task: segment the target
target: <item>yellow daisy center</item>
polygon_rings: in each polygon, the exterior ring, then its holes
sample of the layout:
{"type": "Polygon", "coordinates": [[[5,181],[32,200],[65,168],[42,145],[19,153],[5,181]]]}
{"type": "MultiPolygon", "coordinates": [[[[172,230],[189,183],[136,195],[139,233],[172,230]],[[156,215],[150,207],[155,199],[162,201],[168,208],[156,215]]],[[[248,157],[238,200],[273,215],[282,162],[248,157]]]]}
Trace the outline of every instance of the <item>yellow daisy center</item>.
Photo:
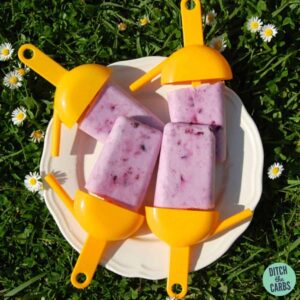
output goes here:
{"type": "Polygon", "coordinates": [[[209,22],[213,22],[215,18],[213,14],[208,14],[207,18],[209,22]]]}
{"type": "Polygon", "coordinates": [[[251,29],[257,29],[259,27],[259,23],[256,21],[252,22],[250,25],[251,29]]]}
{"type": "Polygon", "coordinates": [[[38,140],[42,138],[42,132],[43,131],[37,130],[35,131],[34,131],[32,135],[33,137],[34,138],[38,140]]]}
{"type": "Polygon", "coordinates": [[[31,178],[29,181],[29,184],[33,186],[37,184],[37,180],[35,178],[31,178]]]}
{"type": "Polygon", "coordinates": [[[23,112],[19,112],[16,116],[16,118],[18,121],[22,121],[24,118],[25,117],[23,112]]]}
{"type": "Polygon", "coordinates": [[[144,17],[145,18],[140,19],[140,25],[143,26],[147,25],[149,22],[148,18],[144,17]]]}
{"type": "Polygon", "coordinates": [[[273,30],[271,28],[267,28],[267,30],[266,28],[264,32],[266,37],[272,37],[273,35],[273,30]]]}
{"type": "Polygon", "coordinates": [[[126,24],[122,22],[123,23],[119,23],[118,26],[119,30],[121,31],[125,31],[127,29],[127,25],[126,24]]]}
{"type": "Polygon", "coordinates": [[[222,46],[222,42],[223,41],[219,40],[215,42],[215,48],[216,50],[220,50],[222,46]]]}
{"type": "Polygon", "coordinates": [[[26,75],[24,74],[26,73],[24,68],[20,68],[17,70],[20,75],[22,76],[26,75]]]}
{"type": "Polygon", "coordinates": [[[15,84],[18,82],[18,78],[15,76],[11,76],[9,79],[9,83],[14,85],[15,84]]]}
{"type": "Polygon", "coordinates": [[[1,54],[4,56],[8,56],[10,52],[8,48],[4,48],[3,50],[2,48],[1,54]]]}
{"type": "Polygon", "coordinates": [[[280,171],[279,167],[274,167],[272,171],[273,174],[276,175],[280,172],[280,171]]]}

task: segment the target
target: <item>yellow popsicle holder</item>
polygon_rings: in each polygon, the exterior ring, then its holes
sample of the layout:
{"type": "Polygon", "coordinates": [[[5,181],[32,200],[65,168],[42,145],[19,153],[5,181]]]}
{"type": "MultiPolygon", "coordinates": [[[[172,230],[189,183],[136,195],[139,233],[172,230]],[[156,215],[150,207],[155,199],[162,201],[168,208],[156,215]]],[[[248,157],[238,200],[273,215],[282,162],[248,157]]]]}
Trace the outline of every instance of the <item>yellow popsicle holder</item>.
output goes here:
{"type": "Polygon", "coordinates": [[[112,71],[110,68],[96,64],[86,64],[76,67],[70,71],[67,70],[60,65],[33,45],[29,44],[23,44],[18,51],[18,56],[21,61],[56,87],[54,102],[51,155],[54,156],[59,156],[60,141],[61,123],[62,121],[69,129],[75,124],[100,90],[110,77],[112,71]]]}
{"type": "Polygon", "coordinates": [[[130,85],[130,89],[134,92],[160,74],[161,76],[161,84],[186,84],[190,83],[194,86],[204,82],[212,83],[218,81],[230,79],[232,78],[232,71],[226,59],[216,50],[206,46],[203,43],[202,21],[201,10],[201,5],[199,0],[194,0],[194,9],[189,9],[186,7],[188,0],[181,0],[181,12],[184,43],[184,47],[176,51],[163,61],[138,79],[130,85]]]}
{"type": "Polygon", "coordinates": [[[133,235],[143,224],[145,217],[142,215],[132,211],[113,204],[102,199],[91,195],[80,190],[77,190],[73,201],[51,173],[45,177],[46,182],[55,192],[82,227],[88,234],[88,236],[84,244],[78,259],[71,275],[71,282],[75,288],[84,288],[88,286],[98,265],[104,250],[108,242],[124,240],[133,235]],[[78,276],[80,274],[85,274],[85,280],[80,283],[78,276]]]}
{"type": "Polygon", "coordinates": [[[228,218],[220,222],[218,210],[195,210],[173,209],[164,208],[146,207],[146,220],[151,231],[161,240],[167,243],[170,247],[170,251],[169,272],[167,280],[167,292],[169,296],[177,299],[181,299],[186,295],[188,288],[189,259],[191,246],[199,243],[227,230],[252,217],[253,213],[249,208],[228,218]],[[175,285],[180,285],[181,291],[177,294],[173,289],[175,285]]]}

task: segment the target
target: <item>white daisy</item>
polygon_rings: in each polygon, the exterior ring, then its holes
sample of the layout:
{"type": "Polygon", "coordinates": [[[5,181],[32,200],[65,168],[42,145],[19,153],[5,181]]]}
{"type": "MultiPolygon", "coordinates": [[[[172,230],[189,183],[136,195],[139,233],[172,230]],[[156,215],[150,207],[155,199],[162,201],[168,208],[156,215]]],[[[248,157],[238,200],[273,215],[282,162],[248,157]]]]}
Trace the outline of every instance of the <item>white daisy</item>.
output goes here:
{"type": "Polygon", "coordinates": [[[18,63],[18,65],[15,70],[16,71],[20,74],[19,75],[23,76],[22,77],[30,71],[29,66],[28,68],[25,64],[24,66],[20,63],[18,63]]]}
{"type": "Polygon", "coordinates": [[[23,78],[19,73],[19,72],[15,70],[6,74],[3,80],[3,84],[7,87],[11,88],[9,89],[14,89],[18,88],[22,86],[22,82],[23,78]]]}
{"type": "Polygon", "coordinates": [[[216,22],[216,17],[217,15],[215,11],[213,10],[211,11],[206,14],[205,21],[206,25],[211,25],[211,26],[215,24],[216,22]]]}
{"type": "Polygon", "coordinates": [[[11,58],[14,51],[14,49],[13,49],[11,44],[9,43],[2,43],[0,46],[0,61],[6,61],[10,59],[11,58]]]}
{"type": "Polygon", "coordinates": [[[122,22],[118,24],[118,27],[119,31],[125,31],[127,28],[127,24],[123,22],[122,22]]]}
{"type": "Polygon", "coordinates": [[[218,36],[214,38],[211,38],[213,39],[209,42],[209,46],[214,49],[220,51],[218,52],[223,52],[224,50],[227,46],[225,41],[223,37],[222,36],[218,36]]]}
{"type": "Polygon", "coordinates": [[[144,26],[150,23],[150,20],[148,16],[145,16],[139,20],[139,24],[142,26],[144,26]]]}
{"type": "Polygon", "coordinates": [[[44,201],[44,189],[43,184],[38,192],[38,195],[41,201],[44,201]]]}
{"type": "Polygon", "coordinates": [[[41,130],[36,130],[32,132],[30,136],[32,141],[35,143],[40,143],[44,138],[44,132],[41,130]]]}
{"type": "Polygon", "coordinates": [[[250,31],[254,33],[260,31],[261,28],[263,24],[261,20],[257,17],[251,17],[247,22],[247,29],[250,31]]]}
{"type": "Polygon", "coordinates": [[[25,178],[24,182],[25,186],[29,191],[33,192],[37,192],[41,190],[43,185],[42,184],[41,180],[40,182],[41,176],[36,172],[30,172],[29,175],[26,175],[25,178]]]}
{"type": "Polygon", "coordinates": [[[266,42],[270,42],[273,37],[275,37],[278,32],[276,27],[275,26],[271,24],[267,24],[262,27],[260,33],[261,38],[266,42]]]}
{"type": "Polygon", "coordinates": [[[22,106],[17,108],[12,112],[12,121],[14,125],[21,126],[26,118],[27,117],[26,113],[26,109],[22,106]]]}
{"type": "Polygon", "coordinates": [[[284,169],[282,164],[278,163],[275,163],[271,165],[268,169],[268,177],[273,180],[281,176],[282,173],[284,169]]]}

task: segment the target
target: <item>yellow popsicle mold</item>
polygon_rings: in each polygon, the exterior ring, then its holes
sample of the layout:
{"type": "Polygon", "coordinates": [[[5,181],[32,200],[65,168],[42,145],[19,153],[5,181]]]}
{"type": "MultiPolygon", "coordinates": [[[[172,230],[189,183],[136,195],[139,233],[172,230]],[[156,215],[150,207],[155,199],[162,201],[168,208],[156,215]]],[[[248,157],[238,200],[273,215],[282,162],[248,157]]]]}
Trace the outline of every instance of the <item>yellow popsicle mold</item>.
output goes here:
{"type": "Polygon", "coordinates": [[[96,64],[87,64],[76,67],[69,71],[65,69],[32,44],[23,44],[18,51],[18,56],[21,61],[56,87],[54,102],[54,112],[52,136],[52,148],[51,152],[52,156],[58,156],[59,154],[61,122],[70,128],[75,124],[97,94],[110,77],[112,71],[110,68],[96,64]],[[30,53],[30,55],[26,55],[26,53],[30,53]]]}
{"type": "Polygon", "coordinates": [[[170,252],[169,273],[167,281],[167,291],[169,296],[177,299],[181,299],[186,295],[188,288],[188,281],[189,263],[190,247],[200,242],[208,239],[231,228],[252,217],[253,213],[249,208],[228,218],[223,221],[219,222],[219,212],[215,210],[196,210],[174,209],[164,208],[146,207],[146,218],[149,228],[159,239],[167,243],[170,247],[170,252]],[[178,283],[181,287],[181,292],[177,294],[173,291],[173,286],[178,283]]]}
{"type": "Polygon", "coordinates": [[[159,74],[161,74],[161,84],[174,84],[198,82],[209,82],[223,80],[227,80],[232,78],[232,71],[226,59],[216,50],[206,46],[203,43],[202,19],[201,14],[201,5],[199,0],[194,0],[195,5],[193,9],[188,9],[186,5],[189,0],[182,0],[181,3],[182,29],[183,28],[184,47],[178,50],[148,72],[143,75],[130,85],[130,90],[135,91],[140,88],[159,74]]]}
{"type": "Polygon", "coordinates": [[[49,173],[45,178],[45,180],[63,202],[88,235],[75,266],[71,275],[71,283],[77,288],[84,288],[88,286],[92,279],[94,273],[100,260],[107,243],[113,241],[123,240],[133,235],[143,224],[145,217],[140,214],[105,201],[105,199],[93,196],[80,190],[77,190],[73,201],[56,179],[53,174],[49,173]],[[86,279],[82,282],[78,282],[78,274],[84,273],[86,279]]]}

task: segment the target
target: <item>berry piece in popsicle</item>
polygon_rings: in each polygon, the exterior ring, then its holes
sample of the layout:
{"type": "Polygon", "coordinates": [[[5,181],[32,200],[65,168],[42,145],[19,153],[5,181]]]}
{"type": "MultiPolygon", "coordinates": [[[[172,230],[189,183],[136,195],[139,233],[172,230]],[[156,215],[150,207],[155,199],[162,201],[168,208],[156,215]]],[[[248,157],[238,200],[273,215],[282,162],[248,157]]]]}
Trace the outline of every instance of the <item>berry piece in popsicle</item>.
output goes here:
{"type": "Polygon", "coordinates": [[[108,82],[100,91],[96,96],[90,106],[81,118],[79,124],[80,129],[100,142],[104,142],[111,130],[116,120],[119,116],[133,117],[139,121],[162,131],[164,124],[148,109],[141,104],[133,97],[115,83],[108,82]]]}
{"type": "Polygon", "coordinates": [[[209,126],[203,125],[193,125],[181,123],[168,123],[164,128],[155,194],[154,203],[155,207],[183,209],[204,209],[206,210],[214,208],[214,189],[215,167],[215,137],[209,126]]]}
{"type": "Polygon", "coordinates": [[[117,204],[136,211],[141,207],[159,154],[161,143],[162,135],[161,131],[157,130],[131,118],[119,117],[115,122],[113,127],[106,141],[95,165],[86,183],[86,189],[90,192],[98,195],[117,204]]]}
{"type": "Polygon", "coordinates": [[[224,91],[225,87],[223,82],[218,82],[214,84],[204,84],[198,87],[178,89],[168,93],[167,97],[171,122],[179,122],[195,124],[210,125],[216,136],[216,160],[222,162],[226,160],[226,127],[224,99],[224,91]]]}

